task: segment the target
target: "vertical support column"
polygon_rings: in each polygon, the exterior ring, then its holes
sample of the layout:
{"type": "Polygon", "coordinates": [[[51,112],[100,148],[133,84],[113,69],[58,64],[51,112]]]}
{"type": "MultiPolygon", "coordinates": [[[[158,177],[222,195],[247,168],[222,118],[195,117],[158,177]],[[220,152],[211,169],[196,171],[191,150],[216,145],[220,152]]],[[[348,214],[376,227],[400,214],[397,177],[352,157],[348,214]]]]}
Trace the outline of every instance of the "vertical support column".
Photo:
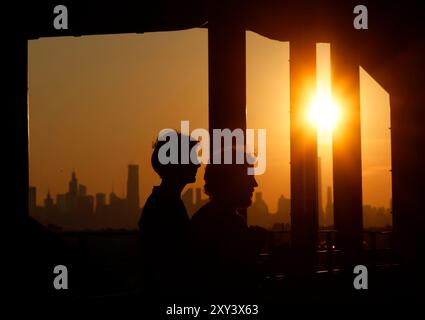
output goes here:
{"type": "Polygon", "coordinates": [[[318,195],[317,148],[317,129],[307,123],[306,113],[312,98],[316,92],[316,48],[315,43],[298,41],[290,43],[290,97],[291,119],[291,218],[292,244],[297,262],[296,273],[306,273],[314,271],[316,259],[318,223],[318,195]]]}
{"type": "Polygon", "coordinates": [[[362,209],[362,180],[361,157],[360,106],[359,64],[356,58],[355,49],[348,45],[341,39],[336,43],[332,43],[331,51],[332,85],[333,95],[341,108],[341,115],[340,122],[334,131],[333,138],[334,219],[337,232],[337,246],[344,251],[344,264],[349,270],[352,266],[360,263],[363,242],[362,235],[363,224],[362,209]]]}
{"type": "MultiPolygon", "coordinates": [[[[208,32],[209,76],[209,129],[211,137],[212,135],[212,130],[228,128],[232,130],[238,128],[242,129],[245,133],[246,125],[246,67],[245,30],[241,25],[231,22],[231,17],[217,16],[209,21],[208,32]]],[[[242,210],[241,214],[246,218],[246,210],[242,210]]],[[[211,143],[211,157],[213,152],[211,143]]]]}
{"type": "Polygon", "coordinates": [[[237,128],[246,129],[246,83],[245,30],[241,27],[232,26],[225,23],[220,24],[219,21],[212,21],[209,26],[208,34],[209,74],[209,122],[210,132],[214,128],[228,128],[233,129],[237,128]]]}
{"type": "Polygon", "coordinates": [[[10,180],[5,180],[6,189],[6,193],[5,197],[10,205],[10,214],[13,220],[24,220],[28,215],[29,188],[28,159],[28,116],[27,93],[27,80],[28,76],[27,61],[28,45],[25,37],[18,37],[10,39],[6,39],[7,47],[4,62],[9,66],[5,69],[7,73],[2,77],[6,79],[2,96],[4,104],[5,119],[12,125],[8,127],[8,133],[7,140],[11,143],[10,147],[6,152],[3,158],[8,162],[4,167],[10,172],[7,176],[10,180]]]}
{"type": "Polygon", "coordinates": [[[425,96],[422,86],[424,77],[422,69],[417,66],[425,65],[422,61],[405,62],[397,67],[394,78],[394,83],[390,86],[391,110],[392,194],[392,202],[394,241],[394,250],[397,260],[405,267],[417,266],[416,273],[409,275],[413,278],[417,276],[421,277],[411,281],[425,281],[422,270],[425,263],[425,218],[423,214],[423,185],[425,169],[423,171],[423,139],[425,132],[422,122],[425,113],[422,107],[425,96]]]}

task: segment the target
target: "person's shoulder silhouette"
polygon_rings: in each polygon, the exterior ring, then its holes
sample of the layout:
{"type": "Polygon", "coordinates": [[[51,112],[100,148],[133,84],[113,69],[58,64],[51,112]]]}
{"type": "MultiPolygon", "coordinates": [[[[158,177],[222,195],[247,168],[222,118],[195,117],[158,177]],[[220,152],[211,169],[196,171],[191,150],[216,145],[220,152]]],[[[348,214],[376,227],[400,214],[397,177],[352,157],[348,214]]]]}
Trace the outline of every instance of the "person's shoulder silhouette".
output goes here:
{"type": "Polygon", "coordinates": [[[146,248],[147,244],[150,249],[155,251],[160,250],[164,250],[168,247],[174,246],[178,243],[183,242],[186,235],[189,219],[184,205],[181,199],[177,196],[164,190],[159,186],[155,186],[152,191],[145,204],[139,222],[139,228],[146,248]],[[172,243],[169,239],[173,239],[172,243]]]}
{"type": "Polygon", "coordinates": [[[215,251],[215,254],[220,254],[221,258],[230,259],[239,257],[237,252],[235,255],[235,250],[241,254],[240,247],[244,247],[244,240],[246,237],[247,227],[244,218],[235,211],[216,202],[213,201],[206,204],[195,213],[191,221],[191,227],[193,234],[196,238],[196,246],[204,246],[204,249],[215,251]]]}

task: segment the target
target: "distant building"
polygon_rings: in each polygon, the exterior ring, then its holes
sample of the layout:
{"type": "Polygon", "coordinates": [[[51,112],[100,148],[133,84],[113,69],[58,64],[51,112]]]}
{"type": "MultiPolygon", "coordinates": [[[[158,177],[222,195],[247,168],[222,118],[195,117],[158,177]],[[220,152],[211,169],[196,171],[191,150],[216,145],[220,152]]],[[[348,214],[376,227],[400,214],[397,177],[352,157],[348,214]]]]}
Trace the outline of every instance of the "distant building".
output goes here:
{"type": "Polygon", "coordinates": [[[78,195],[79,197],[86,196],[87,190],[86,186],[85,186],[81,184],[79,184],[78,189],[78,195]]]}
{"type": "Polygon", "coordinates": [[[44,206],[40,207],[36,207],[36,187],[29,187],[29,204],[31,216],[51,228],[57,230],[63,229],[68,230],[101,229],[133,229],[137,228],[137,221],[140,215],[139,200],[138,165],[128,165],[127,190],[127,194],[125,198],[121,198],[112,191],[109,196],[109,205],[105,193],[97,193],[94,197],[87,192],[87,187],[83,184],[79,184],[77,177],[76,172],[72,171],[70,180],[68,184],[68,192],[56,195],[56,205],[49,191],[44,201],[44,206]]]}
{"type": "Polygon", "coordinates": [[[78,186],[78,182],[77,180],[75,171],[73,171],[72,174],[71,179],[69,183],[69,189],[68,193],[73,196],[77,196],[78,186]]]}
{"type": "Polygon", "coordinates": [[[323,210],[322,191],[322,172],[321,159],[322,158],[318,157],[318,204],[318,216],[319,226],[324,226],[326,225],[325,216],[325,211],[323,210]]]}
{"type": "Polygon", "coordinates": [[[329,185],[327,188],[327,201],[326,205],[324,222],[324,226],[329,227],[334,225],[333,219],[334,221],[333,212],[334,210],[332,193],[332,189],[329,185]]]}
{"type": "Polygon", "coordinates": [[[67,209],[66,204],[66,198],[65,194],[57,194],[56,197],[56,202],[57,210],[60,212],[66,212],[67,209]]]}
{"type": "Polygon", "coordinates": [[[104,193],[96,193],[96,205],[95,210],[96,214],[101,214],[104,210],[106,206],[106,194],[104,193]]]}
{"type": "Polygon", "coordinates": [[[290,211],[291,205],[291,201],[289,198],[285,198],[283,194],[279,196],[278,203],[278,208],[276,214],[276,219],[275,223],[282,223],[286,225],[290,225],[291,224],[290,211]]]}
{"type": "Polygon", "coordinates": [[[267,205],[263,198],[263,196],[262,192],[256,192],[255,195],[255,199],[252,204],[248,209],[247,221],[249,225],[254,225],[263,226],[261,227],[267,228],[271,227],[271,223],[269,215],[269,210],[267,205]]]}
{"type": "Polygon", "coordinates": [[[30,185],[29,190],[29,198],[28,211],[30,216],[31,216],[38,221],[42,223],[46,222],[45,221],[45,217],[44,210],[42,206],[37,206],[37,200],[36,202],[37,192],[36,187],[30,185]]]}
{"type": "Polygon", "coordinates": [[[50,191],[49,190],[45,199],[44,198],[43,216],[45,220],[48,224],[57,224],[58,220],[57,210],[52,197],[51,196],[50,191]]]}
{"type": "Polygon", "coordinates": [[[44,201],[44,208],[47,210],[53,210],[54,208],[54,202],[50,194],[50,192],[48,192],[46,197],[44,201]]]}
{"type": "Polygon", "coordinates": [[[363,224],[365,228],[381,228],[390,227],[392,224],[392,218],[391,209],[382,207],[376,207],[369,205],[363,205],[363,224]]]}

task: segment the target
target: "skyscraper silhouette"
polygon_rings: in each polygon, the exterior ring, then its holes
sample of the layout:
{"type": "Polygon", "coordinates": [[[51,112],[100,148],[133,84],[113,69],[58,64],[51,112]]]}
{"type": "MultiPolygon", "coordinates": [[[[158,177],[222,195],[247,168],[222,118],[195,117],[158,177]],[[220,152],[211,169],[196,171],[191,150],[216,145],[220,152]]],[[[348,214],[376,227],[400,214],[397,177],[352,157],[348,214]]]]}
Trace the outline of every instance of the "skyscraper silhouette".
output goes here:
{"type": "Polygon", "coordinates": [[[104,193],[96,193],[96,208],[95,212],[98,213],[100,213],[106,206],[106,194],[104,193]]]}
{"type": "Polygon", "coordinates": [[[69,194],[73,196],[76,196],[78,191],[78,179],[77,181],[75,170],[73,170],[71,179],[69,183],[69,194]]]}
{"type": "Polygon", "coordinates": [[[46,210],[52,210],[54,206],[54,203],[52,198],[50,194],[50,191],[48,191],[47,195],[44,201],[44,206],[46,210]]]}
{"type": "Polygon", "coordinates": [[[138,165],[128,165],[127,191],[127,202],[129,206],[129,208],[134,209],[138,209],[139,207],[139,169],[138,165]]]}
{"type": "Polygon", "coordinates": [[[248,210],[248,225],[257,225],[265,228],[269,228],[273,225],[269,215],[269,209],[266,203],[263,198],[263,192],[255,192],[255,199],[252,204],[248,210]]]}
{"type": "Polygon", "coordinates": [[[329,185],[327,188],[327,199],[325,217],[325,225],[328,226],[333,225],[333,204],[332,193],[332,189],[329,185]]]}
{"type": "Polygon", "coordinates": [[[65,196],[65,210],[69,212],[76,212],[78,204],[77,205],[78,191],[78,180],[77,180],[75,171],[74,169],[71,176],[71,180],[69,182],[69,189],[65,196]]]}
{"type": "Polygon", "coordinates": [[[85,185],[79,184],[78,189],[78,196],[86,196],[87,191],[87,187],[85,185]]]}
{"type": "Polygon", "coordinates": [[[319,222],[319,226],[323,226],[326,225],[325,218],[325,213],[323,209],[322,198],[322,172],[321,159],[319,156],[317,161],[318,165],[318,212],[319,222]]]}

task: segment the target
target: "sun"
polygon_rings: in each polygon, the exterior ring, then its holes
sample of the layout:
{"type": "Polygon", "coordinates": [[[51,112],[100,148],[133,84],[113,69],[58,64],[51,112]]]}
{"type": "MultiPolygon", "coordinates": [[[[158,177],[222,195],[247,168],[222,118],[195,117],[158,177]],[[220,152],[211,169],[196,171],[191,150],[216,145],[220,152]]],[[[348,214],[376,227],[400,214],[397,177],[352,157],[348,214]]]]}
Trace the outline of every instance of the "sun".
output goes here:
{"type": "Polygon", "coordinates": [[[307,116],[309,122],[313,125],[320,131],[324,131],[331,132],[336,126],[339,120],[340,116],[340,109],[330,94],[326,94],[318,92],[313,98],[308,109],[307,116]]]}

